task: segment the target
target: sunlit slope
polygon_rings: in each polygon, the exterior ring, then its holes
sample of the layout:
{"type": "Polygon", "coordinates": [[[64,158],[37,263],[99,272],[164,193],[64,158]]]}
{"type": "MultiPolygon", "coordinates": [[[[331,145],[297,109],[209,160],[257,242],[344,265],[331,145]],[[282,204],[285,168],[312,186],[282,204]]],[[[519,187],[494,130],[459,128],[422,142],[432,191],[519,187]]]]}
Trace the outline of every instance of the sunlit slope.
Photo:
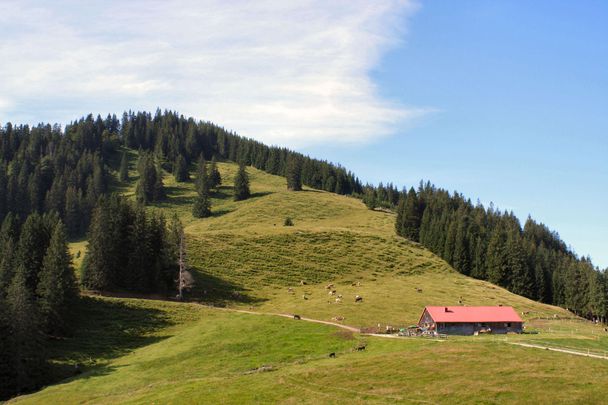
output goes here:
{"type": "MultiPolygon", "coordinates": [[[[608,362],[508,345],[490,337],[483,337],[442,341],[421,339],[383,339],[359,336],[328,326],[264,315],[239,314],[201,306],[157,301],[103,299],[99,301],[108,312],[95,314],[96,322],[107,322],[116,317],[117,309],[108,304],[128,303],[130,310],[154,313],[158,323],[167,323],[160,331],[145,339],[148,343],[106,362],[85,369],[84,373],[34,394],[16,399],[14,403],[35,404],[107,404],[111,403],[158,404],[329,403],[514,403],[600,403],[605,397],[608,362]],[[364,351],[355,350],[363,343],[367,345],[364,351]],[[173,326],[171,320],[180,322],[173,326]]],[[[107,344],[103,334],[91,335],[90,346],[107,344]]]]}
{"type": "MultiPolygon", "coordinates": [[[[602,328],[580,320],[534,319],[540,317],[572,317],[567,311],[524,299],[494,285],[460,275],[428,250],[393,234],[393,214],[368,210],[356,199],[318,191],[287,192],[284,179],[249,168],[254,196],[249,201],[233,202],[231,187],[236,165],[221,163],[224,184],[213,200],[213,218],[195,220],[190,213],[195,195],[193,183],[174,184],[170,175],[165,176],[168,200],[150,209],[161,209],[168,217],[175,211],[186,225],[189,262],[199,282],[192,298],[205,303],[258,312],[293,313],[328,321],[338,316],[344,324],[356,326],[403,326],[416,322],[424,305],[514,305],[539,335],[452,337],[444,341],[418,338],[384,339],[351,333],[333,327],[267,315],[236,313],[195,304],[132,299],[88,298],[76,336],[56,343],[57,362],[69,369],[75,360],[83,364],[84,373],[31,395],[18,398],[15,403],[102,403],[164,404],[169,403],[434,403],[599,403],[607,396],[608,361],[516,346],[508,343],[527,342],[577,347],[583,350],[608,350],[608,338],[602,335],[602,328]],[[285,216],[292,216],[295,226],[283,227],[285,216]],[[333,283],[337,295],[330,296],[325,286],[333,283]],[[354,303],[355,294],[363,297],[363,303],[354,303]],[[365,342],[365,351],[355,350],[365,342]]],[[[132,183],[119,189],[132,196],[136,178],[133,172],[132,183]]],[[[71,246],[73,253],[83,249],[83,242],[71,246]]]]}
{"type": "MultiPolygon", "coordinates": [[[[223,184],[212,199],[212,218],[198,219],[192,217],[191,210],[196,193],[192,182],[175,183],[170,175],[164,176],[169,198],[156,206],[167,213],[177,212],[186,226],[189,264],[197,276],[198,284],[192,298],[212,303],[233,306],[243,305],[264,311],[295,313],[327,320],[343,317],[345,323],[356,326],[368,326],[380,324],[403,325],[415,323],[425,305],[511,305],[528,317],[566,315],[565,311],[520,297],[494,285],[460,275],[442,260],[420,245],[396,236],[393,229],[394,214],[368,210],[361,201],[353,198],[310,189],[293,193],[286,189],[285,179],[248,167],[253,198],[235,203],[232,198],[232,182],[237,169],[235,164],[219,163],[223,184]],[[325,286],[333,284],[337,295],[330,296],[325,286]],[[294,226],[283,226],[286,217],[292,218],[294,226]],[[363,303],[354,303],[355,295],[363,296],[363,303]]],[[[133,186],[125,192],[132,193],[133,186]]]]}

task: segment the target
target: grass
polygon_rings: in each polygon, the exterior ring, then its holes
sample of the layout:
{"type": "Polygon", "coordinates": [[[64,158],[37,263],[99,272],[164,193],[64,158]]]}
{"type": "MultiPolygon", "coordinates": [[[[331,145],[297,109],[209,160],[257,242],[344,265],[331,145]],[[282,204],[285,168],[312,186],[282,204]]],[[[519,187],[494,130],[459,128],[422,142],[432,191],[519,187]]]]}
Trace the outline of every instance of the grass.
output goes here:
{"type": "MultiPolygon", "coordinates": [[[[504,340],[598,351],[608,350],[608,335],[601,327],[579,319],[562,309],[528,300],[485,282],[465,277],[420,245],[394,236],[392,213],[368,210],[354,198],[311,190],[287,192],[284,179],[248,167],[253,198],[234,203],[231,183],[238,166],[221,162],[219,166],[224,182],[212,199],[213,217],[197,220],[190,214],[195,195],[193,182],[176,183],[169,174],[163,178],[169,194],[166,200],[151,207],[171,216],[175,212],[186,226],[189,263],[198,282],[191,298],[206,304],[261,312],[290,313],[325,320],[343,316],[345,324],[355,326],[405,326],[416,322],[425,305],[511,305],[524,316],[529,334],[502,336],[451,337],[446,341],[415,339],[388,340],[344,333],[333,327],[262,315],[233,313],[200,305],[128,299],[86,298],[80,312],[80,325],[72,338],[52,343],[58,376],[67,376],[74,361],[84,364],[85,373],[15,401],[28,403],[268,403],[421,402],[444,403],[557,403],[561,402],[598,403],[607,395],[606,376],[608,361],[593,359],[505,344],[504,340]],[[325,287],[331,283],[343,299],[338,303],[325,287]],[[264,365],[273,366],[273,372],[249,372],[264,365]],[[361,341],[368,343],[365,352],[351,351],[361,341]],[[295,226],[282,226],[286,217],[292,217],[295,226]],[[355,294],[363,297],[363,303],[354,303],[355,294]],[[327,358],[330,352],[339,353],[336,359],[327,358]]],[[[112,182],[116,190],[133,198],[137,175],[134,170],[136,154],[130,151],[131,183],[112,182]]],[[[84,240],[71,245],[71,252],[84,251],[84,240]]]]}
{"type": "MultiPolygon", "coordinates": [[[[513,346],[491,339],[457,339],[442,341],[413,339],[389,340],[357,336],[328,326],[263,315],[240,314],[194,305],[173,304],[156,301],[126,300],[132,309],[141,305],[144,312],[154,308],[164,318],[177,320],[161,333],[151,331],[156,340],[137,347],[132,351],[99,365],[89,367],[85,373],[29,396],[19,397],[14,403],[119,403],[142,404],[187,403],[345,403],[425,402],[440,403],[498,403],[514,401],[528,403],[599,403],[606,396],[605,378],[608,362],[513,346]],[[353,350],[363,339],[368,346],[364,352],[353,350]],[[260,372],[261,367],[270,367],[272,371],[260,372]],[[334,359],[327,355],[332,352],[338,356],[334,359]]],[[[114,305],[118,300],[99,299],[94,302],[103,305],[114,305]]],[[[106,345],[105,338],[95,335],[90,343],[106,345]]]]}

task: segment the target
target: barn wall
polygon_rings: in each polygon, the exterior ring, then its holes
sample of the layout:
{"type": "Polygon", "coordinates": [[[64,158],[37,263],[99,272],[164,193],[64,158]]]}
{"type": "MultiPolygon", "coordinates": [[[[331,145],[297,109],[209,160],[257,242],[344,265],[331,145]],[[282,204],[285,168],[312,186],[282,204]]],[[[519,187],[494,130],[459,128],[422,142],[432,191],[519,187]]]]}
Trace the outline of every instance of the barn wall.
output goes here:
{"type": "Polygon", "coordinates": [[[517,333],[521,333],[523,328],[522,323],[511,323],[511,327],[507,327],[504,323],[487,323],[485,327],[477,323],[439,323],[437,329],[439,333],[458,335],[472,335],[480,330],[490,328],[493,334],[517,333]]]}

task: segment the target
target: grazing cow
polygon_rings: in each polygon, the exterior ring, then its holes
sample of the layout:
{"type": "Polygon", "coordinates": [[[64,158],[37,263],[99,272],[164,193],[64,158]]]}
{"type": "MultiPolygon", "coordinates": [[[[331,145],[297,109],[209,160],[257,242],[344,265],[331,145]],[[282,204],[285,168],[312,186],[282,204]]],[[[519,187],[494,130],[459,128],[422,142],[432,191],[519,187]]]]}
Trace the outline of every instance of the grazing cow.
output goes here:
{"type": "Polygon", "coordinates": [[[336,316],[332,318],[332,320],[336,321],[340,322],[338,321],[343,321],[345,318],[342,316],[336,316]]]}
{"type": "Polygon", "coordinates": [[[334,284],[328,284],[326,287],[327,290],[332,289],[334,288],[334,284]]]}
{"type": "Polygon", "coordinates": [[[362,343],[358,345],[356,349],[358,350],[356,351],[364,351],[366,348],[366,344],[364,343],[362,343]]]}
{"type": "Polygon", "coordinates": [[[416,290],[418,293],[422,293],[423,290],[421,288],[417,288],[416,286],[416,290]]]}
{"type": "Polygon", "coordinates": [[[362,302],[363,300],[363,298],[361,296],[357,295],[356,294],[355,301],[356,302],[362,302]]]}
{"type": "Polygon", "coordinates": [[[332,358],[336,358],[336,354],[337,353],[333,352],[329,354],[329,357],[332,358]]]}
{"type": "Polygon", "coordinates": [[[308,300],[307,296],[305,294],[301,297],[305,300],[308,300]]]}
{"type": "Polygon", "coordinates": [[[342,295],[340,294],[339,293],[337,297],[339,298],[342,298],[342,295]]]}
{"type": "Polygon", "coordinates": [[[301,320],[301,319],[300,315],[294,314],[293,317],[294,320],[301,320]]]}
{"type": "Polygon", "coordinates": [[[303,280],[300,281],[300,285],[304,286],[302,285],[307,285],[307,283],[303,280]]]}
{"type": "Polygon", "coordinates": [[[333,290],[329,292],[329,295],[332,296],[336,294],[336,292],[337,291],[333,290]]]}
{"type": "Polygon", "coordinates": [[[339,303],[343,300],[340,298],[336,298],[335,301],[337,303],[339,303]]]}

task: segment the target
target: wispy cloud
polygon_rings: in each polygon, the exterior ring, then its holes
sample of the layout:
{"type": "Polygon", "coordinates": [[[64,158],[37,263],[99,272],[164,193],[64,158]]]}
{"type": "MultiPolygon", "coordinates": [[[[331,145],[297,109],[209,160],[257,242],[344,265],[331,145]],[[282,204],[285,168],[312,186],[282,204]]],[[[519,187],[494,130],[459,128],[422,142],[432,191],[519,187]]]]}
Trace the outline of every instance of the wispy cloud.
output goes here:
{"type": "Polygon", "coordinates": [[[9,1],[0,4],[0,121],[66,121],[87,112],[119,112],[125,109],[171,108],[200,119],[211,120],[243,134],[272,143],[300,146],[329,142],[364,142],[374,137],[390,134],[397,125],[405,124],[429,111],[422,108],[409,108],[381,98],[369,74],[386,52],[404,40],[408,20],[418,6],[411,1],[308,1],[296,2],[274,1],[129,1],[52,1],[9,1]]]}

